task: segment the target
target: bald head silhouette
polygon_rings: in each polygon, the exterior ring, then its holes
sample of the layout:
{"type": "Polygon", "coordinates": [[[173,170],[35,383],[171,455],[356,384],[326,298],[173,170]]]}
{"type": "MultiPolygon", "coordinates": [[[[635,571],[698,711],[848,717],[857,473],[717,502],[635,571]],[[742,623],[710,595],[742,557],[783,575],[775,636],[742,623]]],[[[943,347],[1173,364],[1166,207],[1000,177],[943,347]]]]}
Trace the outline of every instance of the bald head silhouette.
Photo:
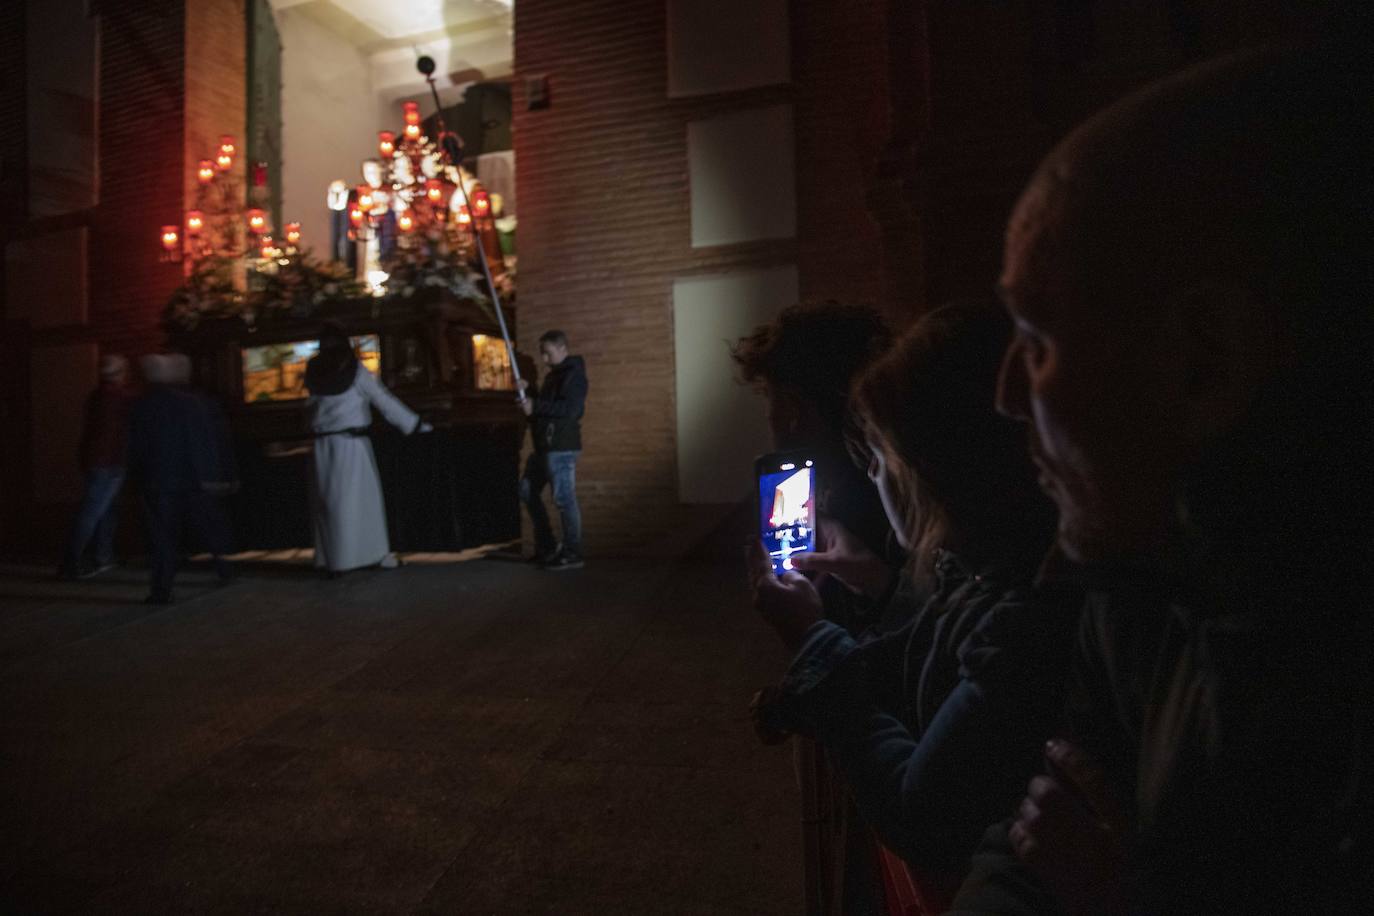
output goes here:
{"type": "Polygon", "coordinates": [[[1130,96],[1081,125],[1045,158],[1016,207],[1007,228],[1002,290],[1020,330],[1005,362],[999,397],[1004,411],[1032,422],[1045,483],[1061,509],[1061,542],[1080,559],[1150,552],[1167,536],[1184,473],[1244,420],[1267,382],[1281,372],[1334,373],[1364,370],[1372,353],[1370,290],[1370,104],[1368,64],[1336,50],[1249,51],[1208,62],[1130,96]]]}

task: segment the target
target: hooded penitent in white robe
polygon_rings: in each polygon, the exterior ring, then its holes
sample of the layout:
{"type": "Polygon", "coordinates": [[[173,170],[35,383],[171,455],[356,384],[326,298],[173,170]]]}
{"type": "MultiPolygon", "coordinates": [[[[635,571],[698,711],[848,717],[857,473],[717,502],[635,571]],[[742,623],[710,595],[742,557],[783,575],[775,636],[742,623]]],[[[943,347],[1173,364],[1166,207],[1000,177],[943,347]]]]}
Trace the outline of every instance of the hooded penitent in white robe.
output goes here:
{"type": "Polygon", "coordinates": [[[316,565],[336,572],[378,564],[390,553],[382,491],[373,448],[366,435],[351,435],[346,430],[363,430],[372,423],[371,407],[376,407],[385,419],[409,435],[419,427],[421,419],[383,386],[363,365],[358,364],[353,383],[340,394],[312,396],[312,428],[315,433],[312,497],[316,565]]]}

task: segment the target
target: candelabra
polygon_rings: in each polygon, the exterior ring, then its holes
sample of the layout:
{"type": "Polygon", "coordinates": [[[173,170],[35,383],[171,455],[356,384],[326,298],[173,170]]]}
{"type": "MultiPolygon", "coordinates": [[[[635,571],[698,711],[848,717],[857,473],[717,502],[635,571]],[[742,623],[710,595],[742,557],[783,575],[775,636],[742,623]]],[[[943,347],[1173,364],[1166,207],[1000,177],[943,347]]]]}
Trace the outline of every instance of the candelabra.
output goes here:
{"type": "Polygon", "coordinates": [[[349,199],[350,236],[366,243],[358,269],[375,295],[385,295],[387,282],[397,270],[446,263],[472,262],[477,238],[484,234],[496,239],[491,198],[474,177],[456,164],[446,163],[438,145],[424,133],[418,103],[411,101],[403,103],[404,126],[399,137],[389,129],[378,132],[378,160],[364,164],[365,183],[358,185],[349,199]]]}
{"type": "MultiPolygon", "coordinates": [[[[233,175],[236,150],[233,136],[223,135],[214,158],[201,159],[196,167],[194,205],[185,211],[181,225],[163,225],[160,234],[163,261],[183,262],[186,275],[191,277],[213,259],[243,262],[245,276],[250,271],[272,273],[277,265],[285,265],[300,252],[301,233],[299,222],[286,223],[280,239],[274,238],[269,216],[261,207],[246,205],[240,182],[233,175]]],[[[260,165],[254,167],[255,185],[266,184],[266,166],[260,165]]]]}

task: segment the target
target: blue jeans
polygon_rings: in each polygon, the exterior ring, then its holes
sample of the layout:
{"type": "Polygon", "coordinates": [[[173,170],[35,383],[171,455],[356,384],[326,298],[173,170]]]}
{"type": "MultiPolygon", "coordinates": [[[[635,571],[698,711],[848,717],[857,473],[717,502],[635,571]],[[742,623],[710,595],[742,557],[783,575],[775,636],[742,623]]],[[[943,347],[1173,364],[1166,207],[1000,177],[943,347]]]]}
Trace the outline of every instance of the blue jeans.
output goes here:
{"type": "Polygon", "coordinates": [[[524,473],[519,484],[519,498],[528,511],[534,530],[537,553],[550,555],[557,545],[542,497],[543,488],[551,482],[554,501],[559,511],[563,537],[563,549],[567,554],[581,556],[581,520],[575,492],[575,470],[580,451],[552,451],[547,453],[535,452],[528,457],[524,473]]]}
{"type": "Polygon", "coordinates": [[[99,565],[106,565],[113,560],[113,541],[117,518],[117,498],[125,478],[123,467],[91,468],[86,472],[83,497],[74,522],[63,564],[65,569],[75,572],[87,547],[93,544],[95,561],[99,565]]]}

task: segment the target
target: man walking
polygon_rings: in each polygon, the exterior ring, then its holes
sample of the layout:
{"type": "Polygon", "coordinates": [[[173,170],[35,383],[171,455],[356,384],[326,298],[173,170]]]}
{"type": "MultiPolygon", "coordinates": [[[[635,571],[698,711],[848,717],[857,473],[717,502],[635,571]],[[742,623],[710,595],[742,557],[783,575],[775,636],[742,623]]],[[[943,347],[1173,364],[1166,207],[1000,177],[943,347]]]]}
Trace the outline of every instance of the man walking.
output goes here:
{"type": "Polygon", "coordinates": [[[575,493],[575,468],[581,449],[580,426],[588,390],[588,383],[583,357],[569,354],[567,337],[561,330],[549,330],[540,337],[540,357],[548,369],[537,396],[520,401],[522,411],[530,418],[533,449],[519,485],[519,495],[529,514],[535,535],[536,559],[548,571],[582,568],[581,521],[575,493]],[[552,484],[554,501],[559,511],[562,530],[561,548],[555,540],[541,493],[547,484],[552,484]]]}
{"type": "Polygon", "coordinates": [[[127,438],[127,420],[130,398],[126,385],[127,361],[122,355],[110,354],[101,359],[99,385],[87,398],[80,448],[80,457],[84,480],[84,493],[58,574],[62,578],[84,578],[98,574],[113,566],[113,543],[117,517],[118,496],[125,478],[127,438]],[[94,565],[85,565],[83,557],[88,546],[93,546],[94,565]]]}
{"type": "MultiPolygon", "coordinates": [[[[142,366],[148,389],[131,408],[129,428],[129,470],[141,493],[151,556],[151,589],[146,604],[169,604],[172,600],[171,586],[179,557],[185,527],[192,526],[211,554],[221,558],[226,551],[220,527],[207,508],[207,488],[219,482],[219,458],[208,414],[200,402],[185,387],[188,376],[183,356],[153,354],[143,358],[142,366]]],[[[228,567],[221,559],[216,566],[221,581],[228,579],[228,567]]]]}

